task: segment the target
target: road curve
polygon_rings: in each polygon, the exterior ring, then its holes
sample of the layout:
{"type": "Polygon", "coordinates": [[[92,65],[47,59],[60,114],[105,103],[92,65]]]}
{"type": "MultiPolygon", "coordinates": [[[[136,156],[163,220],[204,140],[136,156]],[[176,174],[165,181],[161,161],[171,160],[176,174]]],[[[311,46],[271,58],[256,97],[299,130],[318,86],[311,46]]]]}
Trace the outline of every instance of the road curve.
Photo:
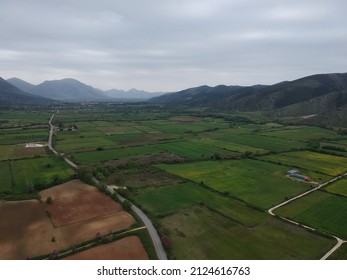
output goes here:
{"type": "MultiPolygon", "coordinates": [[[[131,208],[140,218],[144,223],[152,239],[159,260],[167,260],[167,257],[159,236],[156,230],[150,220],[144,213],[144,212],[133,204],[131,202],[131,208]]],[[[108,191],[112,194],[115,193],[114,189],[111,187],[107,187],[108,191]]],[[[124,197],[116,193],[119,200],[123,202],[125,199],[124,197]]]]}
{"type": "MultiPolygon", "coordinates": [[[[149,233],[153,243],[159,260],[167,260],[167,257],[158,234],[156,230],[150,220],[144,213],[144,212],[137,207],[133,204],[131,204],[131,209],[138,215],[145,225],[149,233]]],[[[50,130],[48,143],[48,147],[56,156],[60,156],[58,152],[53,148],[52,143],[52,139],[54,130],[54,126],[52,125],[52,121],[55,116],[55,114],[53,114],[48,123],[50,126],[50,130]]],[[[63,157],[64,161],[68,163],[72,168],[77,169],[78,169],[78,166],[70,160],[65,157],[63,157]]],[[[126,199],[117,193],[118,198],[122,201],[126,199]]],[[[111,193],[115,192],[113,188],[108,187],[108,189],[111,193]]],[[[95,178],[93,178],[93,181],[97,184],[100,182],[95,178]]]]}
{"type": "MultiPolygon", "coordinates": [[[[318,190],[323,187],[340,179],[347,175],[347,172],[334,178],[310,190],[292,198],[285,201],[273,207],[268,210],[268,213],[273,216],[276,216],[286,221],[305,228],[310,230],[317,231],[316,229],[312,228],[289,219],[275,214],[274,215],[273,211],[283,206],[308,194],[318,190]]],[[[341,239],[333,235],[330,236],[334,238],[337,240],[337,244],[328,252],[321,258],[321,260],[325,260],[339,248],[343,243],[347,242],[347,241],[341,239]]]]}

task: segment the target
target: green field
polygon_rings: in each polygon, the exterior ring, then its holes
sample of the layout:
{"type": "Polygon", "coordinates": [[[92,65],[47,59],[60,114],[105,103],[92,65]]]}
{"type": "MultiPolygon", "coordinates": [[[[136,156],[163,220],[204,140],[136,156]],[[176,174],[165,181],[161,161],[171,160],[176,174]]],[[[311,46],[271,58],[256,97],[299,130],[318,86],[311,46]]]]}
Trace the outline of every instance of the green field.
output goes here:
{"type": "Polygon", "coordinates": [[[10,168],[9,163],[8,161],[0,161],[0,193],[5,192],[12,192],[12,180],[10,168]]]}
{"type": "Polygon", "coordinates": [[[285,177],[286,172],[288,168],[270,163],[253,160],[233,160],[229,161],[207,161],[194,163],[170,165],[166,164],[157,165],[168,172],[199,183],[202,182],[209,187],[218,191],[229,194],[253,205],[266,209],[286,199],[286,197],[291,197],[303,192],[311,187],[308,185],[294,182],[285,177]]]}
{"type": "Polygon", "coordinates": [[[0,160],[5,160],[13,158],[13,154],[16,147],[16,145],[0,145],[0,160]]]}
{"type": "Polygon", "coordinates": [[[268,152],[269,151],[263,149],[236,143],[229,141],[219,140],[208,138],[205,138],[201,139],[193,140],[193,142],[198,143],[205,144],[219,148],[243,153],[246,152],[250,152],[256,154],[263,154],[268,152]]]}
{"type": "Polygon", "coordinates": [[[18,129],[10,129],[0,130],[0,144],[3,145],[11,145],[19,143],[24,143],[40,141],[47,141],[48,137],[48,129],[36,129],[31,129],[26,130],[18,129]]]}
{"type": "Polygon", "coordinates": [[[275,211],[277,215],[280,215],[308,225],[321,231],[330,233],[346,239],[347,237],[347,198],[320,191],[317,191],[313,193],[282,207],[275,211]]]}
{"type": "Polygon", "coordinates": [[[174,134],[178,133],[176,134],[192,133],[205,131],[223,129],[228,127],[228,124],[226,122],[216,121],[207,121],[185,122],[167,121],[161,120],[163,121],[159,121],[147,122],[146,125],[147,126],[155,130],[156,131],[160,131],[165,133],[174,134]]]}
{"type": "Polygon", "coordinates": [[[327,259],[331,260],[347,260],[347,243],[344,244],[327,259]]]}
{"type": "Polygon", "coordinates": [[[336,182],[331,185],[329,185],[326,189],[328,192],[345,196],[347,197],[347,179],[345,178],[336,182]]]}
{"type": "Polygon", "coordinates": [[[163,144],[157,146],[168,152],[190,159],[209,159],[216,154],[223,158],[229,158],[238,154],[224,149],[222,149],[196,142],[188,141],[182,142],[174,142],[163,144]]]}
{"type": "Polygon", "coordinates": [[[305,151],[301,151],[297,152],[293,152],[271,155],[263,156],[262,159],[277,163],[280,163],[284,165],[301,168],[308,170],[324,173],[331,176],[336,176],[343,173],[347,171],[347,158],[319,153],[315,152],[305,151]]]}
{"type": "Polygon", "coordinates": [[[105,149],[110,148],[114,148],[118,146],[116,143],[111,140],[107,138],[101,137],[87,137],[85,138],[68,139],[60,141],[57,141],[56,148],[59,152],[69,153],[81,151],[95,150],[99,147],[101,147],[105,149]]]}
{"type": "Polygon", "coordinates": [[[290,139],[300,141],[307,141],[313,139],[317,140],[318,139],[334,139],[339,138],[341,137],[335,133],[337,132],[317,127],[300,127],[298,128],[292,128],[280,129],[269,132],[265,132],[261,134],[263,135],[285,139],[290,139]]]}
{"type": "Polygon", "coordinates": [[[270,137],[257,134],[253,133],[254,134],[249,134],[229,135],[223,136],[219,139],[223,140],[238,143],[244,145],[255,147],[262,149],[276,152],[289,151],[293,149],[299,149],[307,147],[307,143],[303,142],[286,139],[282,139],[274,137],[270,137]]]}
{"type": "Polygon", "coordinates": [[[213,192],[192,182],[175,185],[159,187],[142,188],[136,191],[132,198],[150,213],[158,216],[170,214],[191,206],[201,204],[245,225],[251,226],[256,224],[265,219],[266,219],[266,214],[248,207],[243,203],[231,198],[224,197],[215,192],[213,192]]]}
{"type": "Polygon", "coordinates": [[[20,193],[21,192],[26,192],[28,189],[37,185],[43,186],[60,180],[65,180],[71,177],[74,172],[61,158],[53,157],[45,157],[30,159],[18,160],[12,161],[12,168],[14,176],[15,184],[15,191],[20,193]]]}
{"type": "Polygon", "coordinates": [[[159,147],[155,145],[147,145],[149,146],[144,146],[127,148],[123,148],[115,149],[100,151],[96,151],[77,153],[73,154],[73,158],[79,163],[84,164],[89,164],[93,163],[119,159],[138,156],[151,154],[163,152],[164,150],[159,147]]]}
{"type": "Polygon", "coordinates": [[[188,260],[195,259],[250,259],[254,260],[271,259],[318,259],[324,255],[333,245],[334,241],[309,232],[299,227],[282,222],[275,218],[270,218],[266,221],[252,227],[245,227],[226,218],[203,207],[192,207],[184,210],[161,220],[162,225],[168,230],[173,246],[169,256],[174,259],[184,259],[188,260]]]}

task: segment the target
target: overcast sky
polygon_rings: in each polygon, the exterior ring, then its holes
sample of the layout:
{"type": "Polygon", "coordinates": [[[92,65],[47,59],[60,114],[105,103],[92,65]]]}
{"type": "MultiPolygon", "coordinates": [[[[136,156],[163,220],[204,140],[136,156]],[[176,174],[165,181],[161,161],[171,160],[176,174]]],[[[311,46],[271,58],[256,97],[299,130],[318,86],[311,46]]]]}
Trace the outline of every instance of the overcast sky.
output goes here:
{"type": "Polygon", "coordinates": [[[151,91],[174,91],[205,84],[213,86],[218,84],[237,85],[271,84],[285,80],[291,80],[316,73],[347,72],[347,0],[124,0],[0,0],[0,76],[4,78],[18,77],[34,84],[49,80],[71,77],[104,90],[113,88],[122,89],[136,88],[151,91]]]}

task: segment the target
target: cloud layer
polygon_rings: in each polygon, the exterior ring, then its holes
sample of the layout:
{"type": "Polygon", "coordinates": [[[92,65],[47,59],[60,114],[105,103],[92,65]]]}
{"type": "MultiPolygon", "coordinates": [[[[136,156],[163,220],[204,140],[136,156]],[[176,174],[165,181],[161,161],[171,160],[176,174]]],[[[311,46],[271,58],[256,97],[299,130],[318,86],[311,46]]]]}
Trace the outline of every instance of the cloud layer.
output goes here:
{"type": "Polygon", "coordinates": [[[90,0],[61,1],[33,0],[0,0],[0,32],[1,36],[0,53],[0,76],[7,78],[15,76],[33,83],[39,83],[44,80],[72,77],[102,89],[116,88],[125,89],[135,87],[147,90],[173,91],[204,84],[214,85],[221,84],[234,84],[247,85],[260,83],[269,84],[284,80],[289,80],[316,73],[347,72],[347,18],[345,14],[347,2],[343,0],[285,0],[281,1],[275,0],[134,0],[121,1],[107,0],[94,1],[90,0]]]}

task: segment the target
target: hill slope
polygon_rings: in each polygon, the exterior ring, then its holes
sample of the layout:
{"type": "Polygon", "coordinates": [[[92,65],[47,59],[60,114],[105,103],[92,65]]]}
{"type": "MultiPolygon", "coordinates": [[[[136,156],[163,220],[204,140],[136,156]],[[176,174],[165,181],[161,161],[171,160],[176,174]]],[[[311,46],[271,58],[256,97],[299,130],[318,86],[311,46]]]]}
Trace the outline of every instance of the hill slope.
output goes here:
{"type": "Polygon", "coordinates": [[[98,90],[92,87],[82,83],[77,80],[68,78],[66,79],[50,81],[46,81],[36,86],[34,92],[38,95],[43,97],[50,98],[55,100],[68,101],[93,101],[104,100],[108,98],[98,90]]]}
{"type": "Polygon", "coordinates": [[[276,110],[286,115],[312,113],[335,110],[340,107],[345,105],[347,86],[347,73],[342,74],[323,74],[310,76],[289,82],[283,82],[269,86],[265,86],[259,85],[250,87],[232,86],[223,86],[211,87],[205,86],[189,89],[174,93],[164,95],[156,98],[152,98],[149,102],[158,103],[172,103],[202,106],[225,109],[233,109],[241,111],[276,110]]]}
{"type": "Polygon", "coordinates": [[[19,89],[0,77],[0,107],[15,106],[20,105],[43,104],[47,104],[51,102],[50,100],[30,94],[19,89]]]}

